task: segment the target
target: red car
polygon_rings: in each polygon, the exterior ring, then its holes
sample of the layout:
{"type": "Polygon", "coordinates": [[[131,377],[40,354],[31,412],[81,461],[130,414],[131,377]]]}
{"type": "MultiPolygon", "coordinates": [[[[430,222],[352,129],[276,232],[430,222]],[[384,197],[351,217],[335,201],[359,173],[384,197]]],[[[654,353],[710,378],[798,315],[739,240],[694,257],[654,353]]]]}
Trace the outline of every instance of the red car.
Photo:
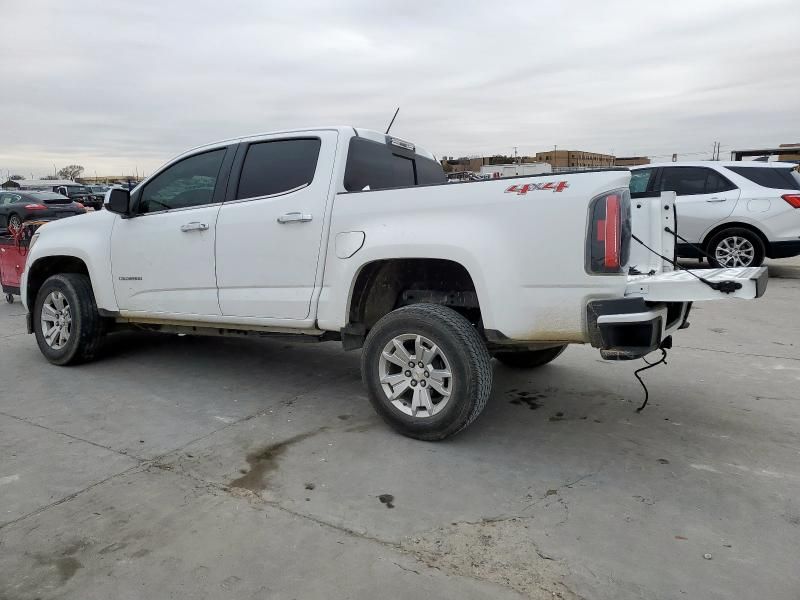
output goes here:
{"type": "Polygon", "coordinates": [[[65,196],[50,191],[0,191],[0,229],[18,229],[25,220],[57,219],[85,213],[87,209],[80,203],[76,202],[65,196]]]}

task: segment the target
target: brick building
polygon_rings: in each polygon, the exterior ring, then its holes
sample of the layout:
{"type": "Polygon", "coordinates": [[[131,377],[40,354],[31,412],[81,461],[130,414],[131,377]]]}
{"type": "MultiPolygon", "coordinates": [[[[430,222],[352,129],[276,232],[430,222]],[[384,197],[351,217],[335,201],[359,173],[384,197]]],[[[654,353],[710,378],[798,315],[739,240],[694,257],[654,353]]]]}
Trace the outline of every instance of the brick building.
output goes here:
{"type": "Polygon", "coordinates": [[[614,165],[627,167],[639,165],[643,165],[650,164],[650,158],[643,156],[634,156],[632,157],[615,157],[614,165]]]}
{"type": "Polygon", "coordinates": [[[577,150],[555,150],[537,152],[534,159],[538,162],[547,162],[554,168],[597,168],[615,166],[615,156],[577,150]]]}

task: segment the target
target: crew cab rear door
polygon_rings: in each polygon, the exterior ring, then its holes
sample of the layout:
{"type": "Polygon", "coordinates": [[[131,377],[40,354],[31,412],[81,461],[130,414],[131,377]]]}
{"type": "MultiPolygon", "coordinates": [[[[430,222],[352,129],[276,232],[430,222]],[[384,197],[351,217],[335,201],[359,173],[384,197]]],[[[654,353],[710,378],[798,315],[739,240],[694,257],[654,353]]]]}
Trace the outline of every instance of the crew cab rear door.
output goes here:
{"type": "Polygon", "coordinates": [[[299,133],[270,135],[243,142],[239,147],[225,201],[220,211],[217,225],[216,258],[219,305],[223,316],[300,320],[309,318],[311,302],[316,283],[326,210],[329,199],[338,134],[334,129],[299,133]]]}

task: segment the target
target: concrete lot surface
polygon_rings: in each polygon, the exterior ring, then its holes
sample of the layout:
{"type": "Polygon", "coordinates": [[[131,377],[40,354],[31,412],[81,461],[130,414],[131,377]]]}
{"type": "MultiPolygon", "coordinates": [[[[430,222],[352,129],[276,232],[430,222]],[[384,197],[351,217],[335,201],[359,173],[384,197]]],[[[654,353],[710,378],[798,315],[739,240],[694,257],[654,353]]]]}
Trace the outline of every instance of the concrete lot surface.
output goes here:
{"type": "Polygon", "coordinates": [[[370,409],[360,382],[358,353],[344,353],[338,346],[121,333],[108,339],[103,360],[73,369],[48,366],[23,328],[21,303],[0,306],[0,599],[326,598],[585,598],[798,599],[800,591],[800,261],[778,261],[766,297],[756,302],[733,301],[695,305],[691,328],[678,334],[667,364],[643,374],[651,390],[651,405],[637,415],[643,392],[631,373],[643,363],[607,363],[590,347],[572,347],[550,366],[518,373],[495,363],[495,393],[483,416],[463,434],[443,443],[421,443],[391,433],[370,409]]]}

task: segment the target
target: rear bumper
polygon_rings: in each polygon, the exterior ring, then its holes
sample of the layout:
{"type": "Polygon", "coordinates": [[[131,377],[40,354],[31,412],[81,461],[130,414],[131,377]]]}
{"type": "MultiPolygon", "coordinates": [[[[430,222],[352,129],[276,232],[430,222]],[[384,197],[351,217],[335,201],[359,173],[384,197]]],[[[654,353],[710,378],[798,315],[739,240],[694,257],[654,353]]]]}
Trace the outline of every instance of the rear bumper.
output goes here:
{"type": "Polygon", "coordinates": [[[788,241],[770,242],[767,254],[769,258],[786,258],[800,255],[800,240],[792,240],[788,241]]]}
{"type": "Polygon", "coordinates": [[[688,327],[687,319],[691,306],[690,302],[647,303],[640,297],[625,298],[590,301],[587,307],[587,322],[590,341],[592,346],[600,349],[602,357],[609,360],[629,360],[639,358],[659,348],[663,341],[677,329],[688,327]]]}

